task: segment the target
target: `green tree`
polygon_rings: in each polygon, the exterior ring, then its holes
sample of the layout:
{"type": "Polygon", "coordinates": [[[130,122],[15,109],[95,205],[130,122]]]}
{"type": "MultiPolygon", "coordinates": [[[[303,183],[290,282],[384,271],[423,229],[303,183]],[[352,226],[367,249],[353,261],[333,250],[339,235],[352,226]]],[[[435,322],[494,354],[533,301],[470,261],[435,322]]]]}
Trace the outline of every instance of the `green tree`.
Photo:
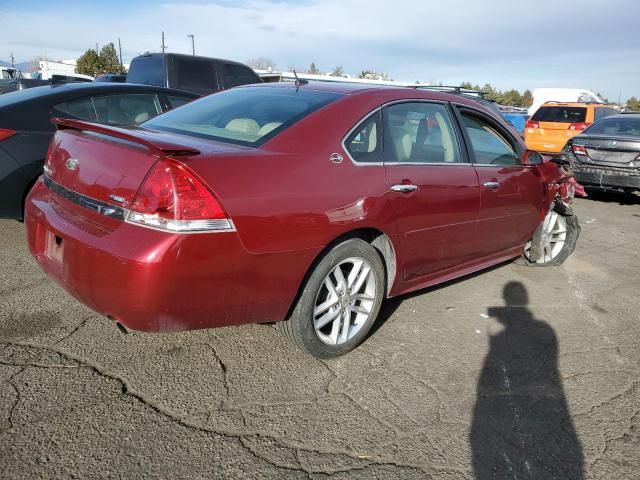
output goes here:
{"type": "Polygon", "coordinates": [[[627,100],[626,104],[626,108],[627,110],[636,111],[640,111],[640,100],[639,100],[634,96],[633,96],[627,100]]]}
{"type": "Polygon", "coordinates": [[[371,70],[364,70],[359,73],[357,78],[362,79],[366,79],[371,78],[375,75],[375,71],[371,70]]]}
{"type": "Polygon", "coordinates": [[[521,106],[523,107],[527,107],[527,108],[531,106],[533,102],[533,99],[532,92],[528,89],[523,92],[521,100],[521,106]]]}
{"type": "Polygon", "coordinates": [[[97,52],[93,49],[89,49],[81,56],[77,60],[76,72],[80,74],[95,76],[101,72],[101,63],[100,58],[97,52]]]}
{"type": "Polygon", "coordinates": [[[102,70],[100,73],[120,73],[122,69],[121,68],[120,63],[115,47],[113,43],[109,43],[102,47],[99,55],[100,61],[100,66],[102,70]]]}
{"type": "Polygon", "coordinates": [[[332,76],[340,77],[344,77],[344,72],[343,67],[341,64],[340,66],[336,66],[331,73],[332,76]]]}
{"type": "Polygon", "coordinates": [[[313,61],[309,67],[307,71],[308,74],[320,75],[320,71],[313,61]]]}

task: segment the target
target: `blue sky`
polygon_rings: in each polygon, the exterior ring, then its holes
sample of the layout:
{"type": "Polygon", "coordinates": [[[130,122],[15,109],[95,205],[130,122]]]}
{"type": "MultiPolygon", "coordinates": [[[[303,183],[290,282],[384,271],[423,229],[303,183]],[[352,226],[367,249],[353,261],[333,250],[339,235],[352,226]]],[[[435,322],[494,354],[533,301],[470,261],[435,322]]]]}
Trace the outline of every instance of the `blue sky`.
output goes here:
{"type": "Polygon", "coordinates": [[[142,51],[159,51],[161,33],[164,29],[169,51],[190,53],[190,32],[195,35],[196,53],[245,61],[259,56],[271,58],[282,69],[292,65],[302,69],[313,61],[324,71],[343,64],[345,72],[355,74],[366,68],[387,72],[398,81],[439,81],[448,84],[488,82],[499,88],[578,87],[596,90],[613,100],[640,97],[640,43],[637,39],[640,14],[640,0],[489,0],[406,0],[391,2],[364,0],[302,0],[140,1],[111,0],[107,2],[76,1],[0,0],[0,59],[7,60],[12,50],[18,62],[44,55],[57,59],[77,57],[87,49],[121,38],[125,62],[142,51]]]}

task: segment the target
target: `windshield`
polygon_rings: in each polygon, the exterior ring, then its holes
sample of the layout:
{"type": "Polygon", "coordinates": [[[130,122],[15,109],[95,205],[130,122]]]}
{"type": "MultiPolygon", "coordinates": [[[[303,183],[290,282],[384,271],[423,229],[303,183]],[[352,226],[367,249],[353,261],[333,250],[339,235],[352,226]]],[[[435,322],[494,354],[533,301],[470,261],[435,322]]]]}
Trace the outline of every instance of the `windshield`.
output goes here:
{"type": "Polygon", "coordinates": [[[533,121],[546,122],[573,123],[581,123],[585,122],[586,116],[586,108],[580,107],[552,106],[554,107],[544,106],[538,109],[532,118],[533,121]]]}
{"type": "Polygon", "coordinates": [[[640,137],[640,117],[617,117],[615,118],[606,118],[595,123],[589,128],[583,134],[596,135],[610,135],[631,136],[640,137]]]}
{"type": "Polygon", "coordinates": [[[206,97],[164,114],[143,124],[143,127],[249,146],[257,146],[321,107],[343,96],[334,92],[318,91],[306,89],[253,87],[232,89],[206,97]]]}

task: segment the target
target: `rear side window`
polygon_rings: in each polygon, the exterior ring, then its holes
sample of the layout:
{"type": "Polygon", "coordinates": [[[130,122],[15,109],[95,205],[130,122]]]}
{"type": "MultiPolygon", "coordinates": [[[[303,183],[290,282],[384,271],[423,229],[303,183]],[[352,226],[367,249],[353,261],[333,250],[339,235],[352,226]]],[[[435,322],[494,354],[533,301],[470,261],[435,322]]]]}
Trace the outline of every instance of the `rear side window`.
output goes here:
{"type": "Polygon", "coordinates": [[[176,56],[171,58],[171,86],[175,88],[203,94],[214,92],[218,90],[218,83],[216,73],[215,62],[213,61],[196,57],[191,58],[187,57],[176,56]]]}
{"type": "Polygon", "coordinates": [[[421,102],[395,104],[387,107],[383,110],[384,126],[384,157],[386,162],[413,163],[457,163],[462,162],[457,139],[448,108],[444,105],[421,102]]]}
{"type": "Polygon", "coordinates": [[[145,84],[161,86],[165,86],[164,63],[163,56],[155,56],[142,57],[138,57],[132,61],[130,68],[127,74],[127,83],[145,84]]]}
{"type": "Polygon", "coordinates": [[[516,150],[509,140],[498,131],[491,125],[482,119],[465,113],[462,114],[465,129],[469,137],[474,154],[476,163],[486,165],[515,165],[520,164],[519,156],[516,150]]]}
{"type": "Polygon", "coordinates": [[[229,64],[224,64],[224,79],[226,88],[231,88],[237,86],[258,83],[260,83],[260,79],[254,71],[247,67],[241,65],[229,64]]]}
{"type": "Polygon", "coordinates": [[[313,90],[275,87],[248,87],[228,90],[197,100],[176,110],[172,110],[144,124],[143,127],[249,146],[256,146],[279,133],[304,117],[342,96],[338,93],[313,90]]]}
{"type": "Polygon", "coordinates": [[[582,107],[549,106],[548,106],[542,106],[536,111],[531,120],[535,121],[544,122],[573,123],[582,123],[586,121],[586,108],[582,107]]]}
{"type": "Polygon", "coordinates": [[[381,136],[381,115],[379,110],[357,126],[345,141],[345,147],[354,161],[361,163],[378,163],[382,162],[381,136]]]}
{"type": "Polygon", "coordinates": [[[594,110],[595,121],[612,115],[617,114],[617,112],[615,109],[607,107],[596,107],[594,110]]]}

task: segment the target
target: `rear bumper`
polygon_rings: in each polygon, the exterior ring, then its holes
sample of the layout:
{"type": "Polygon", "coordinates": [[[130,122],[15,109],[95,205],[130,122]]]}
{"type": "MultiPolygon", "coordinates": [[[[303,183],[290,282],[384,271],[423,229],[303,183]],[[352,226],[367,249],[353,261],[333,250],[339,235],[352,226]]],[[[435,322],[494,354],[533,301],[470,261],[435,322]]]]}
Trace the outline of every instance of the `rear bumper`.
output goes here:
{"type": "Polygon", "coordinates": [[[146,331],[175,331],[279,320],[285,317],[313,254],[307,251],[257,255],[246,252],[236,232],[191,234],[176,234],[145,228],[108,218],[74,205],[52,192],[39,180],[29,195],[25,211],[25,221],[30,251],[43,270],[74,297],[95,311],[118,321],[130,329],[146,331]]]}
{"type": "Polygon", "coordinates": [[[576,179],[580,183],[587,186],[593,186],[605,188],[640,189],[640,169],[632,169],[612,168],[593,166],[587,166],[577,163],[572,163],[570,168],[576,179]]]}

